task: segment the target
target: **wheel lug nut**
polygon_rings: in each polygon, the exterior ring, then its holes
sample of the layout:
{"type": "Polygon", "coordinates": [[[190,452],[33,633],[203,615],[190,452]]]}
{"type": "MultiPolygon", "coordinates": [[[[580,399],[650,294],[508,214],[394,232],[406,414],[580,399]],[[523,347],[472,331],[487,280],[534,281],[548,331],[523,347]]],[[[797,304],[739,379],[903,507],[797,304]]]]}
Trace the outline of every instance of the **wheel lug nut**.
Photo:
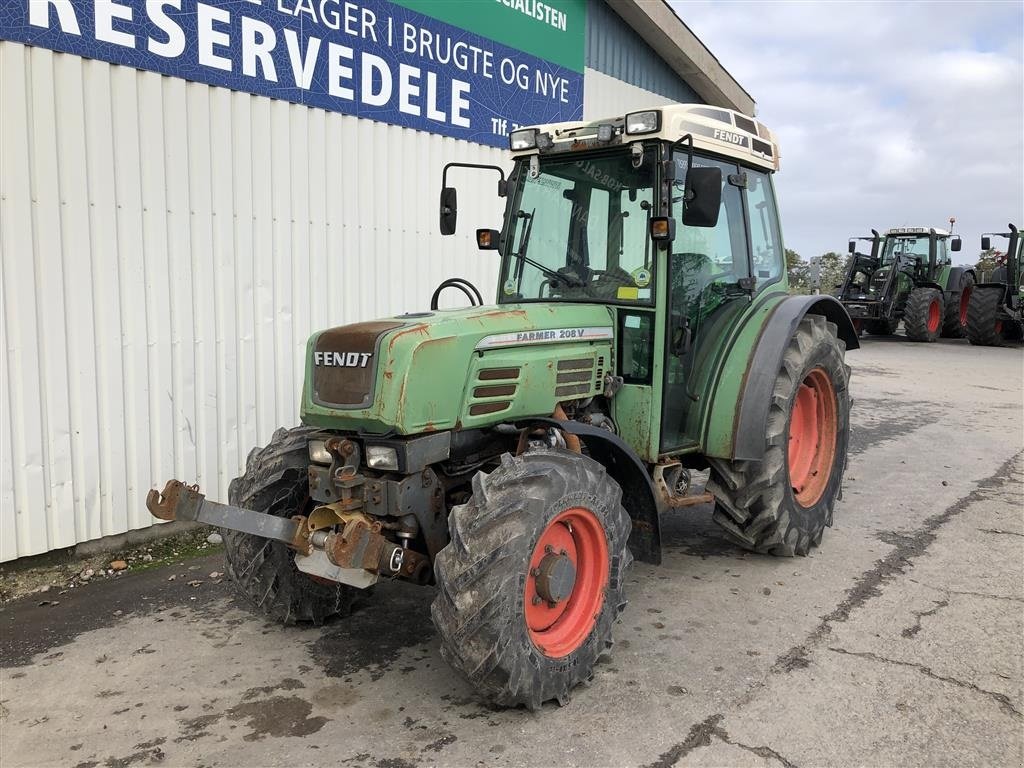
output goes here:
{"type": "Polygon", "coordinates": [[[545,545],[545,550],[544,550],[546,554],[550,554],[553,553],[553,548],[550,544],[546,544],[548,545],[545,545]]]}
{"type": "Polygon", "coordinates": [[[539,576],[540,576],[541,572],[539,568],[535,567],[531,569],[530,574],[532,576],[535,578],[539,576]]]}
{"type": "Polygon", "coordinates": [[[532,597],[532,604],[534,605],[538,605],[542,602],[542,598],[536,595],[532,597]]]}

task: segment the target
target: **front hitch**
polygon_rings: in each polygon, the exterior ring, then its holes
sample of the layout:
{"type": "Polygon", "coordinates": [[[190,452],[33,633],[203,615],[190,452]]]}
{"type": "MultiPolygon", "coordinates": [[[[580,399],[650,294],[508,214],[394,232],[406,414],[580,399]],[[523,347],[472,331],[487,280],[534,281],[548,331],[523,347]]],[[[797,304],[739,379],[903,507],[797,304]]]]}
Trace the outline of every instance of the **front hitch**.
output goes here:
{"type": "Polygon", "coordinates": [[[430,578],[429,560],[422,554],[394,543],[381,535],[382,523],[361,512],[342,509],[339,504],[316,507],[308,517],[297,515],[289,519],[207,500],[198,488],[173,479],[167,482],[162,493],[154,489],[147,493],[146,506],[155,517],[169,521],[181,520],[202,523],[282,542],[296,552],[296,563],[301,570],[357,586],[367,586],[365,575],[405,578],[422,583],[430,578]],[[336,569],[324,572],[323,554],[336,569]]]}

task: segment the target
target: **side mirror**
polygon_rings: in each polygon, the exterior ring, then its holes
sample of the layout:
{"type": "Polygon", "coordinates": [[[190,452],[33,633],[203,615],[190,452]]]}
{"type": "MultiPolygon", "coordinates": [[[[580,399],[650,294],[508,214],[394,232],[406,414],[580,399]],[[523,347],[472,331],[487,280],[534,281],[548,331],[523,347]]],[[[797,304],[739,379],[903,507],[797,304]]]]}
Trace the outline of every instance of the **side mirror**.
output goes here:
{"type": "Polygon", "coordinates": [[[856,243],[854,240],[850,240],[848,244],[848,252],[851,254],[855,253],[856,247],[856,243]]]}
{"type": "Polygon", "coordinates": [[[440,231],[442,235],[451,235],[456,232],[457,214],[457,190],[453,187],[443,187],[440,196],[440,231]]]}
{"type": "Polygon", "coordinates": [[[497,250],[499,246],[499,237],[500,233],[494,229],[476,229],[476,238],[478,249],[483,250],[497,250]]]}
{"type": "Polygon", "coordinates": [[[716,227],[721,204],[722,173],[719,167],[691,167],[686,175],[685,186],[686,193],[682,219],[684,225],[698,227],[716,227]]]}
{"type": "Polygon", "coordinates": [[[956,237],[952,239],[951,246],[951,251],[957,252],[961,250],[961,241],[960,237],[956,237]]]}
{"type": "Polygon", "coordinates": [[[991,250],[991,238],[988,236],[983,236],[981,239],[981,249],[985,251],[991,250]]]}

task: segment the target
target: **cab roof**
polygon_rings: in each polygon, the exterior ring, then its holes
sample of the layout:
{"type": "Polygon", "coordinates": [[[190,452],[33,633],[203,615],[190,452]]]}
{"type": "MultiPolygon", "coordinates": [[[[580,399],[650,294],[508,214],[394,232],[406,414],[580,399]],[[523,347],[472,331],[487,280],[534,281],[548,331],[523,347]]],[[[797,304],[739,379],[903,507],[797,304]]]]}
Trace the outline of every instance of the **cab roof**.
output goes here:
{"type": "Polygon", "coordinates": [[[928,235],[932,230],[939,238],[949,237],[951,233],[947,230],[939,228],[917,227],[894,227],[885,231],[885,236],[915,236],[928,235]]]}
{"type": "Polygon", "coordinates": [[[675,141],[687,134],[692,135],[694,150],[705,150],[772,171],[779,170],[779,147],[772,132],[762,123],[735,110],[702,104],[676,104],[631,111],[625,114],[592,121],[563,122],[524,127],[512,132],[510,139],[521,132],[535,131],[538,138],[536,146],[511,150],[516,157],[538,154],[544,156],[652,140],[675,141]],[[639,133],[627,133],[627,119],[648,113],[657,114],[657,128],[639,133]],[[611,138],[603,141],[598,135],[600,126],[611,126],[611,138]]]}

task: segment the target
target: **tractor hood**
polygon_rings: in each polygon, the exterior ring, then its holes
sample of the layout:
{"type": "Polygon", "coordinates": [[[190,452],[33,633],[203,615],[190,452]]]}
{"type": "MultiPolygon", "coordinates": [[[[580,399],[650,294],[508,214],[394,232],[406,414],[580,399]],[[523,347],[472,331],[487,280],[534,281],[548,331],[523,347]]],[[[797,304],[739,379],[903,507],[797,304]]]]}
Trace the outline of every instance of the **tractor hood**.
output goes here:
{"type": "Polygon", "coordinates": [[[611,369],[613,326],[611,309],[604,305],[537,303],[417,313],[333,328],[313,334],[308,343],[302,411],[302,423],[328,428],[376,433],[414,434],[453,428],[470,428],[527,416],[550,415],[558,402],[593,396],[603,390],[604,374],[611,369]]]}

